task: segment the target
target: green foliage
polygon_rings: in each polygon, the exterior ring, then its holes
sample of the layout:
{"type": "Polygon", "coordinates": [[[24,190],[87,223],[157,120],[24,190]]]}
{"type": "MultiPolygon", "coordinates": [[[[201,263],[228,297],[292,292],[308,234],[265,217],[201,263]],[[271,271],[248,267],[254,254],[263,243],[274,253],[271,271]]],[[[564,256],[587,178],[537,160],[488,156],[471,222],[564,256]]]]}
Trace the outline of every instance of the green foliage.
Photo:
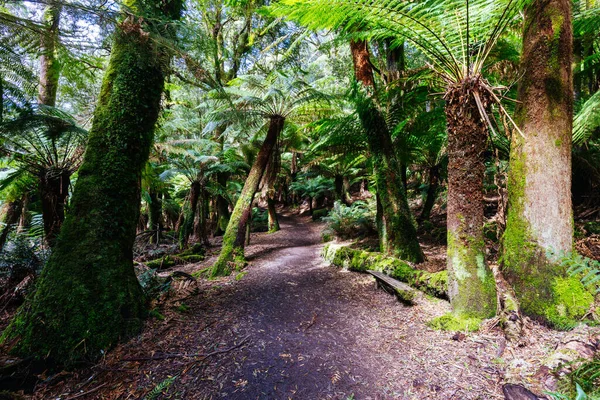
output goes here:
{"type": "Polygon", "coordinates": [[[27,275],[31,274],[38,275],[49,256],[49,252],[41,246],[41,241],[33,239],[26,234],[18,233],[13,234],[5,248],[0,254],[0,276],[6,276],[9,280],[17,283],[27,275]]]}
{"type": "Polygon", "coordinates": [[[156,385],[144,398],[144,400],[153,400],[157,399],[162,395],[164,391],[168,389],[170,385],[174,383],[178,377],[178,375],[174,375],[176,376],[169,377],[165,379],[156,385]]]}
{"type": "Polygon", "coordinates": [[[376,232],[375,216],[376,212],[375,207],[375,202],[371,200],[367,202],[360,201],[354,202],[351,206],[347,206],[339,201],[336,201],[332,210],[330,211],[328,216],[322,219],[328,224],[328,229],[332,231],[339,237],[344,239],[361,237],[370,235],[376,232]]]}
{"type": "Polygon", "coordinates": [[[559,261],[562,267],[566,267],[568,274],[572,277],[580,279],[585,288],[592,293],[600,293],[600,262],[583,256],[576,252],[567,254],[561,255],[559,261]]]}
{"type": "Polygon", "coordinates": [[[426,323],[431,328],[437,330],[471,332],[478,331],[482,321],[480,318],[477,318],[460,315],[453,313],[449,313],[436,318],[426,323]]]}

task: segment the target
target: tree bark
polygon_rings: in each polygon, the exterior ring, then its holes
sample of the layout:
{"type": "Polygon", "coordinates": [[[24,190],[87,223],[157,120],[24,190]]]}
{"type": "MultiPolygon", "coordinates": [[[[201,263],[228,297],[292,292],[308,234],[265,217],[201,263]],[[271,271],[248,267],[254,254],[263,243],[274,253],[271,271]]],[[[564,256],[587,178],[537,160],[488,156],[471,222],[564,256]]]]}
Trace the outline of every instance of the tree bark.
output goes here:
{"type": "Polygon", "coordinates": [[[198,202],[200,195],[201,187],[199,181],[193,181],[191,184],[188,200],[184,206],[183,213],[183,221],[180,226],[179,233],[179,244],[180,248],[186,247],[190,237],[194,231],[194,224],[196,217],[198,206],[198,202]]]}
{"type": "Polygon", "coordinates": [[[51,0],[45,10],[44,15],[45,23],[47,27],[45,32],[41,35],[40,64],[40,84],[38,92],[38,100],[39,104],[55,107],[56,101],[60,71],[60,64],[57,59],[56,48],[58,42],[61,7],[59,1],[51,0]]]}
{"type": "Polygon", "coordinates": [[[425,201],[420,215],[418,219],[420,222],[429,220],[431,212],[436,200],[439,186],[439,164],[429,168],[429,184],[427,189],[425,201]]]}
{"type": "Polygon", "coordinates": [[[0,234],[0,251],[2,251],[7,241],[9,234],[18,222],[21,216],[23,208],[23,199],[16,199],[18,200],[9,201],[7,204],[6,212],[4,220],[4,226],[0,234]]]}
{"type": "Polygon", "coordinates": [[[162,214],[162,202],[160,196],[160,194],[156,191],[150,188],[149,193],[150,200],[149,209],[149,229],[156,232],[152,235],[151,242],[159,245],[161,237],[163,227],[162,214]]]}
{"type": "MultiPolygon", "coordinates": [[[[404,193],[400,165],[394,153],[391,137],[385,121],[374,101],[371,93],[364,98],[358,106],[358,113],[362,124],[367,133],[369,148],[373,161],[377,192],[377,198],[381,207],[381,223],[386,235],[380,235],[380,246],[382,251],[411,262],[422,262],[424,257],[417,238],[416,231],[406,197],[404,193]]],[[[350,47],[353,58],[356,79],[369,91],[374,91],[374,81],[372,67],[369,60],[369,51],[366,41],[351,41],[350,47]]]]}
{"type": "Polygon", "coordinates": [[[70,184],[70,172],[64,171],[59,175],[54,175],[50,172],[46,172],[39,176],[40,195],[41,199],[43,222],[44,226],[45,240],[49,247],[54,246],[62,225],[65,218],[65,206],[70,184]]]}
{"type": "Polygon", "coordinates": [[[285,120],[283,117],[275,116],[270,119],[269,128],[265,139],[254,162],[232,214],[230,220],[223,238],[223,246],[217,262],[213,266],[211,273],[211,277],[227,275],[234,269],[240,265],[245,263],[244,254],[246,226],[250,218],[252,210],[251,205],[268,163],[271,157],[271,154],[276,145],[279,135],[283,129],[285,120]]]}
{"type": "Polygon", "coordinates": [[[569,309],[561,310],[561,288],[581,289],[579,279],[567,277],[565,269],[557,264],[559,254],[572,251],[573,231],[571,192],[571,140],[573,109],[573,84],[571,71],[573,47],[573,37],[571,21],[571,2],[567,0],[556,0],[544,1],[536,0],[526,8],[522,60],[523,77],[519,86],[516,120],[523,134],[513,133],[512,138],[508,180],[508,213],[506,230],[503,237],[502,267],[506,278],[513,287],[520,302],[524,314],[544,319],[558,326],[576,315],[570,315],[569,309]]]}
{"type": "MultiPolygon", "coordinates": [[[[133,266],[133,246],[138,218],[141,193],[141,172],[148,158],[153,136],[154,127],[158,117],[165,73],[164,69],[170,54],[144,31],[143,21],[128,16],[118,27],[89,137],[88,145],[74,191],[71,207],[50,257],[38,281],[35,294],[24,305],[3,335],[3,340],[16,342],[13,352],[41,359],[49,358],[60,365],[68,365],[83,360],[96,360],[120,340],[138,332],[145,313],[145,296],[137,280],[133,266]]],[[[165,1],[154,12],[156,17],[171,20],[179,17],[182,3],[178,1],[165,1]]],[[[125,2],[129,13],[142,5],[136,1],[125,2]]]]}
{"type": "Polygon", "coordinates": [[[447,246],[448,292],[454,313],[465,315],[486,318],[494,315],[496,311],[496,299],[495,282],[491,272],[486,263],[485,245],[483,232],[484,220],[483,193],[483,182],[485,167],[483,155],[487,147],[487,126],[480,114],[472,92],[477,86],[479,77],[473,77],[448,89],[445,97],[448,132],[448,155],[447,246]]]}

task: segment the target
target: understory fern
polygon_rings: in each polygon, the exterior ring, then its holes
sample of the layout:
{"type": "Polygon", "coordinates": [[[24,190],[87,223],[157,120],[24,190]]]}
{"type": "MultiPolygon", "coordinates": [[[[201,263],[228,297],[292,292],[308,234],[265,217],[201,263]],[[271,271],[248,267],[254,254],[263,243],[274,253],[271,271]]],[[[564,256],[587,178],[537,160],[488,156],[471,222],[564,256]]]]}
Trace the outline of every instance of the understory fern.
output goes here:
{"type": "Polygon", "coordinates": [[[147,394],[144,400],[154,400],[156,399],[178,378],[178,375],[174,375],[176,376],[169,377],[157,384],[151,392],[147,394]]]}
{"type": "Polygon", "coordinates": [[[560,260],[560,264],[567,269],[568,275],[579,278],[584,286],[591,292],[596,294],[600,292],[600,262],[583,256],[575,252],[561,256],[560,260]]]}

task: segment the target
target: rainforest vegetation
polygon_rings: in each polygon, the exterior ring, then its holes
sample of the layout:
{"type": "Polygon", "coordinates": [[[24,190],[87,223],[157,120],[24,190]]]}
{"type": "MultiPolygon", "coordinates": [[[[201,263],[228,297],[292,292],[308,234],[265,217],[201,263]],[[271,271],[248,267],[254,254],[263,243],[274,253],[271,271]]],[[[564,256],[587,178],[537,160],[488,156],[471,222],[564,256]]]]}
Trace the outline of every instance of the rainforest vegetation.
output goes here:
{"type": "Polygon", "coordinates": [[[600,399],[600,2],[587,0],[0,0],[0,399],[115,399],[286,398],[600,399]]]}

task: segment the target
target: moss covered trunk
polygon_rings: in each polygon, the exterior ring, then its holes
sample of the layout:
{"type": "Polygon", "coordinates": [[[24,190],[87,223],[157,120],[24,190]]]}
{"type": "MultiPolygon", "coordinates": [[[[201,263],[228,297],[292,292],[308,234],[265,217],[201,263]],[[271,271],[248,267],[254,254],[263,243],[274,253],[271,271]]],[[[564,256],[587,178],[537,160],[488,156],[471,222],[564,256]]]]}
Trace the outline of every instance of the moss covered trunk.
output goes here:
{"type": "MultiPolygon", "coordinates": [[[[68,364],[81,360],[95,360],[103,356],[105,350],[124,338],[138,332],[145,313],[145,297],[136,277],[133,266],[133,246],[138,218],[141,193],[141,172],[147,160],[159,111],[167,54],[144,30],[141,20],[128,17],[118,27],[89,137],[89,141],[74,191],[70,209],[50,258],[38,281],[35,294],[24,304],[4,334],[3,340],[16,341],[13,351],[38,358],[49,358],[60,364],[68,364]]],[[[177,1],[167,1],[154,11],[157,18],[173,19],[179,16],[182,4],[177,1]]],[[[129,12],[137,10],[138,2],[126,2],[129,12]]]]}
{"type": "Polygon", "coordinates": [[[6,208],[4,220],[4,225],[0,234],[0,251],[2,251],[7,241],[9,233],[12,231],[20,219],[23,208],[24,199],[18,199],[16,200],[10,201],[6,204],[6,208]]]}
{"type": "Polygon", "coordinates": [[[558,325],[570,319],[581,316],[571,312],[568,306],[562,303],[565,296],[575,296],[575,292],[581,292],[578,280],[567,278],[565,270],[556,264],[558,253],[572,251],[573,231],[571,192],[571,140],[573,109],[572,48],[571,2],[567,0],[538,1],[533,2],[526,10],[523,39],[522,74],[518,95],[519,101],[516,113],[516,121],[524,135],[513,133],[512,138],[508,180],[508,213],[506,230],[503,237],[503,273],[514,289],[525,314],[541,318],[558,325]],[[579,287],[571,294],[561,292],[563,287],[579,287]]]}
{"type": "Polygon", "coordinates": [[[411,262],[422,262],[424,257],[418,241],[415,228],[402,183],[401,168],[394,151],[390,133],[385,120],[374,100],[374,81],[367,43],[362,41],[351,41],[350,47],[353,58],[356,80],[362,83],[368,94],[359,101],[358,108],[358,115],[367,134],[369,150],[371,154],[374,171],[377,193],[377,199],[381,207],[380,220],[381,226],[380,233],[380,246],[382,251],[411,262]]]}
{"type": "Polygon", "coordinates": [[[252,209],[251,205],[269,161],[273,150],[276,146],[279,135],[283,130],[285,119],[279,116],[275,116],[270,119],[268,131],[264,141],[254,162],[232,214],[224,236],[222,249],[218,259],[213,266],[211,272],[211,277],[228,275],[232,270],[245,263],[244,254],[246,228],[251,216],[252,209]]]}
{"type": "Polygon", "coordinates": [[[447,251],[448,293],[454,313],[474,317],[486,318],[494,315],[496,308],[495,282],[492,274],[486,263],[483,229],[484,225],[483,180],[485,171],[484,154],[487,147],[487,126],[480,114],[473,96],[473,89],[478,86],[479,76],[449,88],[445,96],[448,133],[448,188],[447,211],[448,246],[447,251]]]}
{"type": "Polygon", "coordinates": [[[54,175],[51,171],[45,171],[39,178],[40,192],[45,238],[46,243],[53,248],[62,225],[65,218],[65,211],[66,201],[70,184],[70,172],[64,171],[58,175],[54,175]]]}
{"type": "Polygon", "coordinates": [[[48,4],[44,12],[44,21],[46,29],[41,36],[40,43],[41,43],[40,54],[40,83],[38,93],[38,101],[40,104],[54,107],[56,103],[57,92],[60,73],[60,64],[57,58],[57,48],[59,32],[60,15],[62,6],[57,0],[51,0],[48,4]]]}

